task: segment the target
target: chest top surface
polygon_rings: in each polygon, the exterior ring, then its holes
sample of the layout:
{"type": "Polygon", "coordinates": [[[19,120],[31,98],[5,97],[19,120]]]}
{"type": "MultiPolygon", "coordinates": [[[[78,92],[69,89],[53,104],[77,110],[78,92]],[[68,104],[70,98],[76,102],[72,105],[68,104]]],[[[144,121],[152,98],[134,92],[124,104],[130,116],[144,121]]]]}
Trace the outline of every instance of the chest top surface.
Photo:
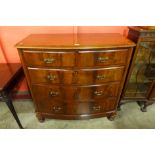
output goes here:
{"type": "Polygon", "coordinates": [[[116,33],[90,33],[88,34],[32,34],[27,37],[18,43],[16,45],[17,48],[21,49],[25,49],[29,48],[33,49],[37,48],[38,49],[45,49],[43,48],[50,49],[90,49],[109,48],[128,47],[132,47],[136,45],[131,41],[120,34],[116,33]]]}

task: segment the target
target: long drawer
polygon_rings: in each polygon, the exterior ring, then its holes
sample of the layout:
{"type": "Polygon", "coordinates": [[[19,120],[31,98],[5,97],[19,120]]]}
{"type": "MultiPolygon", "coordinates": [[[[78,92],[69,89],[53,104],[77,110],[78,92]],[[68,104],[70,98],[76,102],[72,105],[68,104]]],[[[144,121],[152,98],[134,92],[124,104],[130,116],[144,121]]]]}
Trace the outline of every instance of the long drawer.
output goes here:
{"type": "Polygon", "coordinates": [[[36,98],[37,102],[37,112],[49,113],[56,114],[61,114],[65,115],[65,114],[69,115],[70,114],[77,115],[98,113],[107,112],[113,111],[116,107],[116,98],[104,98],[106,99],[95,101],[94,103],[93,101],[87,102],[75,102],[67,101],[69,102],[61,101],[47,100],[41,100],[43,99],[37,100],[36,98]]]}
{"type": "Polygon", "coordinates": [[[118,64],[125,65],[126,63],[127,58],[128,54],[128,49],[112,49],[111,50],[107,50],[87,51],[75,51],[77,52],[66,51],[62,52],[58,51],[25,51],[23,52],[24,60],[27,66],[32,67],[71,67],[75,66],[80,67],[88,67],[99,66],[116,65],[118,64]]]}
{"type": "Polygon", "coordinates": [[[30,74],[30,79],[32,84],[44,83],[49,84],[77,84],[81,85],[86,84],[86,85],[93,84],[101,84],[107,82],[120,81],[124,72],[124,68],[123,66],[121,67],[102,68],[98,69],[90,69],[72,70],[53,69],[29,68],[28,67],[29,76],[30,74]]]}
{"type": "Polygon", "coordinates": [[[116,83],[110,83],[102,85],[92,86],[61,86],[49,85],[51,86],[45,85],[32,85],[32,88],[34,96],[39,100],[47,100],[68,101],[74,100],[75,101],[93,101],[107,97],[117,97],[119,86],[120,83],[118,82],[114,82],[116,83]]]}

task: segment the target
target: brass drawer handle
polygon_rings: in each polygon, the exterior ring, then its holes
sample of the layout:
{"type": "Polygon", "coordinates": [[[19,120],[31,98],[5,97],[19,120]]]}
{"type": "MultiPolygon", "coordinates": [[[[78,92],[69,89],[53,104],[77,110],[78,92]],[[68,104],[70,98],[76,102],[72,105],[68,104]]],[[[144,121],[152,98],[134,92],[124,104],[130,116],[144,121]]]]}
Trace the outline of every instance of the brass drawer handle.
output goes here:
{"type": "Polygon", "coordinates": [[[93,111],[100,111],[101,110],[101,106],[94,106],[92,107],[93,111]]]}
{"type": "Polygon", "coordinates": [[[110,58],[108,57],[99,57],[96,59],[98,62],[102,62],[110,60],[110,58]]]}
{"type": "Polygon", "coordinates": [[[51,91],[50,94],[50,96],[54,96],[52,97],[57,96],[59,95],[59,92],[57,91],[51,91]]]}
{"type": "Polygon", "coordinates": [[[103,91],[96,91],[93,93],[97,96],[99,96],[103,95],[103,91]]]}
{"type": "Polygon", "coordinates": [[[53,106],[53,110],[54,112],[58,112],[62,110],[62,107],[58,106],[53,106]]]}
{"type": "Polygon", "coordinates": [[[44,60],[43,60],[45,64],[50,64],[55,62],[57,60],[54,58],[44,58],[44,60]]]}
{"type": "Polygon", "coordinates": [[[96,77],[98,80],[102,80],[106,78],[104,75],[97,75],[97,77],[96,77]]]}
{"type": "Polygon", "coordinates": [[[56,76],[54,75],[47,75],[47,79],[50,81],[52,81],[56,80],[56,76]]]}
{"type": "Polygon", "coordinates": [[[73,74],[75,76],[79,75],[78,74],[78,71],[74,71],[73,74]]]}

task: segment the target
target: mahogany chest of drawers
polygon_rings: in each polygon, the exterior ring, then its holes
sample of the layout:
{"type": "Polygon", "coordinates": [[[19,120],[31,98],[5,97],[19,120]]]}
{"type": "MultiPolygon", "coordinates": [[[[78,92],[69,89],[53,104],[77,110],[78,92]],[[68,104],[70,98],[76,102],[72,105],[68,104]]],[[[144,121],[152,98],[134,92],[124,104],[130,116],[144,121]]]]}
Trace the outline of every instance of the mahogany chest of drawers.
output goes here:
{"type": "Polygon", "coordinates": [[[116,115],[116,111],[117,107],[126,77],[132,53],[133,48],[135,44],[119,34],[47,34],[35,34],[29,36],[17,44],[16,46],[18,50],[23,67],[33,99],[37,116],[40,122],[46,118],[69,119],[85,119],[106,116],[112,120],[116,115]]]}

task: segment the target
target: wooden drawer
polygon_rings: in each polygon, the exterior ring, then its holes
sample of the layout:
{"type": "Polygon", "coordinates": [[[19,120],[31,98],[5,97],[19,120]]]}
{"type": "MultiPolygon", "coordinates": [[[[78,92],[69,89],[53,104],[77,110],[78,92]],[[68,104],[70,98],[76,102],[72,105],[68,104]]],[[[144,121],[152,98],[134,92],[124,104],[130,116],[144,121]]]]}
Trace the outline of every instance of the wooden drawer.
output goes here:
{"type": "Polygon", "coordinates": [[[97,86],[77,86],[79,87],[73,86],[64,87],[66,86],[60,86],[50,85],[52,86],[44,85],[33,85],[32,88],[35,98],[40,98],[37,100],[48,100],[71,101],[71,100],[78,101],[94,101],[98,99],[101,99],[105,97],[117,97],[119,87],[119,83],[108,83],[110,84],[106,84],[97,86]]]}
{"type": "Polygon", "coordinates": [[[112,49],[114,50],[107,50],[91,51],[79,51],[78,64],[78,66],[86,67],[97,66],[115,65],[125,65],[127,61],[128,51],[128,49],[120,49],[116,50],[112,49]]]}
{"type": "Polygon", "coordinates": [[[122,79],[122,76],[124,72],[124,67],[116,67],[112,68],[107,68],[101,69],[85,70],[79,71],[79,73],[77,73],[77,79],[76,83],[81,84],[101,84],[106,82],[110,82],[119,81],[122,79]]]}
{"type": "Polygon", "coordinates": [[[75,115],[82,114],[95,114],[105,112],[109,112],[115,110],[116,106],[116,98],[105,98],[104,100],[100,100],[95,102],[65,102],[61,101],[47,100],[38,100],[37,103],[37,108],[38,106],[37,112],[41,112],[57,114],[75,115]]]}
{"type": "Polygon", "coordinates": [[[24,60],[27,66],[42,67],[42,66],[47,67],[70,67],[75,66],[75,53],[73,52],[54,52],[38,51],[24,51],[23,54],[24,60]]]}
{"type": "MultiPolygon", "coordinates": [[[[76,56],[75,52],[54,52],[40,51],[24,51],[23,54],[24,59],[27,66],[34,66],[39,67],[43,66],[50,67],[72,67],[76,65],[76,56]]],[[[90,51],[79,51],[78,53],[77,60],[77,66],[82,67],[102,66],[112,65],[116,65],[120,64],[121,65],[125,65],[126,63],[128,53],[128,49],[122,49],[116,50],[112,49],[114,50],[108,50],[90,51]]]]}
{"type": "Polygon", "coordinates": [[[67,107],[67,103],[65,102],[56,101],[52,100],[37,100],[37,98],[35,99],[38,109],[37,107],[37,112],[53,113],[58,114],[66,114],[67,110],[68,111],[67,107]]]}
{"type": "Polygon", "coordinates": [[[74,70],[70,70],[52,69],[46,69],[34,68],[30,68],[28,69],[30,77],[31,82],[34,84],[41,83],[58,84],[62,83],[63,84],[77,84],[81,85],[85,84],[87,85],[92,84],[101,84],[107,82],[120,81],[124,72],[124,68],[123,66],[121,67],[116,67],[97,69],[88,69],[74,70]]]}
{"type": "Polygon", "coordinates": [[[116,108],[117,102],[116,104],[117,99],[115,98],[106,98],[103,100],[99,100],[95,102],[92,102],[91,106],[90,107],[90,113],[95,113],[93,114],[98,113],[99,113],[111,111],[116,110],[116,108]]]}
{"type": "Polygon", "coordinates": [[[67,106],[66,110],[66,114],[78,115],[85,114],[95,114],[107,112],[115,110],[116,106],[116,98],[105,98],[104,100],[100,100],[93,102],[94,101],[90,102],[80,102],[76,103],[76,102],[72,104],[70,103],[66,103],[67,106]]]}

